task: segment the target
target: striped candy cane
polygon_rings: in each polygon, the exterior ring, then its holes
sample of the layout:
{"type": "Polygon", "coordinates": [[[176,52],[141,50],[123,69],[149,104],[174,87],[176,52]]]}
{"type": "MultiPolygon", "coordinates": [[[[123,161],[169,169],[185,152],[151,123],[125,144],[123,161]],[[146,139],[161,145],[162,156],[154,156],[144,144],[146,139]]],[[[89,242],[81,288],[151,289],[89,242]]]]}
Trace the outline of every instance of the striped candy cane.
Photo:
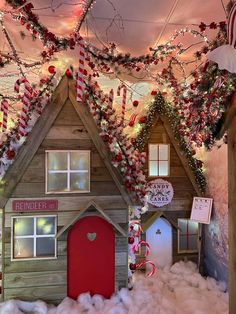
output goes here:
{"type": "Polygon", "coordinates": [[[139,247],[141,247],[141,245],[145,245],[146,247],[145,257],[149,255],[150,251],[150,246],[146,241],[140,240],[137,244],[133,245],[132,248],[133,253],[136,253],[134,252],[138,251],[139,247]]]}
{"type": "Polygon", "coordinates": [[[8,101],[5,99],[4,98],[1,102],[1,110],[3,113],[2,128],[2,132],[5,132],[7,129],[8,112],[8,101]]]}
{"type": "Polygon", "coordinates": [[[230,45],[233,47],[235,47],[236,41],[236,3],[234,3],[233,7],[231,9],[228,19],[227,35],[229,44],[230,45]]]}
{"type": "Polygon", "coordinates": [[[108,100],[108,114],[112,114],[112,108],[114,97],[114,92],[112,88],[109,93],[108,100]]]}
{"type": "Polygon", "coordinates": [[[126,104],[127,90],[126,86],[123,84],[122,84],[118,86],[117,92],[117,96],[120,96],[121,89],[123,89],[122,105],[121,116],[121,120],[118,126],[124,126],[124,122],[125,110],[126,104]]]}
{"type": "Polygon", "coordinates": [[[140,262],[142,263],[136,265],[136,269],[138,269],[145,265],[149,265],[148,264],[152,266],[152,270],[151,271],[147,276],[148,277],[150,277],[154,275],[156,271],[156,267],[154,263],[155,262],[153,262],[149,260],[148,260],[144,262],[140,262]]]}
{"type": "Polygon", "coordinates": [[[25,129],[27,125],[27,119],[28,121],[27,115],[30,105],[32,94],[33,91],[27,79],[23,78],[19,79],[18,79],[15,84],[14,89],[17,93],[19,93],[20,85],[23,84],[24,84],[24,92],[22,100],[23,104],[20,118],[19,123],[19,133],[21,136],[25,136],[25,129]]]}
{"type": "Polygon", "coordinates": [[[79,64],[77,80],[77,101],[82,101],[83,94],[85,86],[84,81],[84,73],[85,55],[85,49],[84,42],[82,37],[80,37],[79,42],[79,64]]]}

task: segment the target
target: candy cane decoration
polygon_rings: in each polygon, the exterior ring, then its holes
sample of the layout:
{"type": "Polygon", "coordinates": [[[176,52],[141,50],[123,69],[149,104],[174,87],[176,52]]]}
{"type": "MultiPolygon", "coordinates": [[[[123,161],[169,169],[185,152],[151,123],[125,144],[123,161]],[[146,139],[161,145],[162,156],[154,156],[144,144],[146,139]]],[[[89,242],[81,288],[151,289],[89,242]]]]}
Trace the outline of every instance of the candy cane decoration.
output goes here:
{"type": "Polygon", "coordinates": [[[111,113],[112,112],[112,108],[114,97],[114,92],[112,88],[109,93],[108,102],[108,113],[111,113]]]}
{"type": "Polygon", "coordinates": [[[136,234],[136,236],[139,236],[141,234],[142,230],[142,228],[140,222],[136,221],[131,221],[133,222],[130,222],[129,226],[130,232],[132,232],[136,234]],[[137,226],[137,231],[135,230],[135,226],[137,226]]]}
{"type": "Polygon", "coordinates": [[[232,45],[230,46],[234,47],[236,43],[236,4],[235,2],[231,9],[228,20],[227,34],[229,45],[232,45]]]}
{"type": "Polygon", "coordinates": [[[27,79],[23,78],[16,80],[16,82],[14,88],[15,92],[19,93],[21,83],[22,84],[24,84],[24,92],[22,100],[23,105],[22,108],[21,115],[19,121],[19,133],[21,136],[25,136],[25,129],[27,125],[27,121],[28,119],[27,114],[29,109],[33,91],[27,79]]]}
{"type": "Polygon", "coordinates": [[[84,42],[82,37],[80,37],[79,42],[79,64],[77,80],[77,101],[82,101],[85,86],[84,81],[84,73],[85,55],[85,49],[84,42]]]}
{"type": "Polygon", "coordinates": [[[151,271],[147,276],[148,277],[150,277],[154,275],[156,271],[156,265],[154,264],[155,263],[149,260],[148,260],[144,262],[139,263],[141,264],[136,264],[136,269],[138,269],[145,265],[149,265],[148,264],[152,266],[152,270],[151,271]]]}
{"type": "Polygon", "coordinates": [[[126,104],[127,90],[126,86],[123,84],[122,84],[118,86],[117,92],[117,96],[120,96],[121,89],[123,89],[122,105],[121,116],[121,120],[118,126],[124,126],[124,122],[125,110],[126,104]]]}
{"type": "Polygon", "coordinates": [[[133,245],[132,248],[133,253],[135,253],[141,245],[145,245],[146,247],[145,257],[149,255],[150,251],[150,246],[146,241],[140,240],[137,244],[133,245]]]}
{"type": "Polygon", "coordinates": [[[5,132],[7,129],[8,112],[8,101],[5,99],[4,98],[1,102],[1,111],[3,112],[2,127],[2,132],[5,132]]]}
{"type": "Polygon", "coordinates": [[[132,114],[129,121],[128,125],[131,127],[133,127],[135,123],[136,118],[138,114],[132,114]]]}

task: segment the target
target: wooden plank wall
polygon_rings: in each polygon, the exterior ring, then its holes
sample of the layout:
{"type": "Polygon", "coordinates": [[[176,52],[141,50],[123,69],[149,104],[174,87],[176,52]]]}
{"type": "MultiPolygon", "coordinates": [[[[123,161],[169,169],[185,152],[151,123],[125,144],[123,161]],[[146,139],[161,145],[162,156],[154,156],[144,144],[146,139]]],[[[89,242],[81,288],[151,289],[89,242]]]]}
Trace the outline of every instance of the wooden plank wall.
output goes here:
{"type": "MultiPolygon", "coordinates": [[[[161,208],[162,211],[174,211],[187,210],[187,211],[191,209],[193,196],[197,196],[193,186],[173,145],[165,129],[163,122],[162,122],[160,118],[152,128],[148,141],[144,147],[144,151],[148,154],[148,144],[152,143],[159,144],[159,143],[170,144],[170,177],[162,177],[168,181],[172,184],[174,191],[174,196],[171,203],[161,208]]],[[[148,181],[154,180],[156,178],[148,178],[148,163],[147,161],[144,169],[148,181]]]]}
{"type": "MultiPolygon", "coordinates": [[[[5,238],[4,259],[4,299],[19,298],[23,300],[33,300],[42,299],[48,302],[59,303],[66,295],[67,270],[66,241],[67,233],[65,232],[58,240],[58,259],[54,260],[28,261],[18,261],[12,262],[10,259],[11,247],[10,243],[11,239],[11,216],[18,214],[12,212],[12,201],[16,199],[32,198],[37,199],[56,199],[59,201],[58,222],[58,231],[74,217],[80,208],[82,208],[92,199],[117,223],[127,231],[128,225],[128,213],[127,206],[98,153],[93,143],[70,101],[68,100],[45,138],[13,193],[5,208],[4,234],[5,238]],[[86,149],[91,150],[91,193],[74,194],[45,195],[45,150],[51,149],[86,149]]],[[[116,268],[116,289],[123,287],[127,285],[127,238],[116,233],[116,250],[115,254],[116,268]]],[[[33,214],[55,214],[55,212],[33,212],[33,214]]]]}

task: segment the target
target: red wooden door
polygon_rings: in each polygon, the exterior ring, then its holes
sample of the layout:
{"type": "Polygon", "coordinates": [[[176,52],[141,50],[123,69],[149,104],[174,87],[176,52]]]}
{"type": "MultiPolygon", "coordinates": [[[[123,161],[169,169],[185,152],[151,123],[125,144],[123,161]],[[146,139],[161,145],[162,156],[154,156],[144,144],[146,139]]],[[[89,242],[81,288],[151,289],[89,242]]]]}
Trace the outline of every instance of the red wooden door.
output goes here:
{"type": "Polygon", "coordinates": [[[82,293],[89,292],[93,295],[96,294],[100,294],[107,298],[108,298],[113,294],[115,285],[115,237],[112,225],[105,220],[97,216],[90,216],[82,218],[73,225],[68,234],[67,243],[67,284],[68,296],[75,299],[82,293]]]}

